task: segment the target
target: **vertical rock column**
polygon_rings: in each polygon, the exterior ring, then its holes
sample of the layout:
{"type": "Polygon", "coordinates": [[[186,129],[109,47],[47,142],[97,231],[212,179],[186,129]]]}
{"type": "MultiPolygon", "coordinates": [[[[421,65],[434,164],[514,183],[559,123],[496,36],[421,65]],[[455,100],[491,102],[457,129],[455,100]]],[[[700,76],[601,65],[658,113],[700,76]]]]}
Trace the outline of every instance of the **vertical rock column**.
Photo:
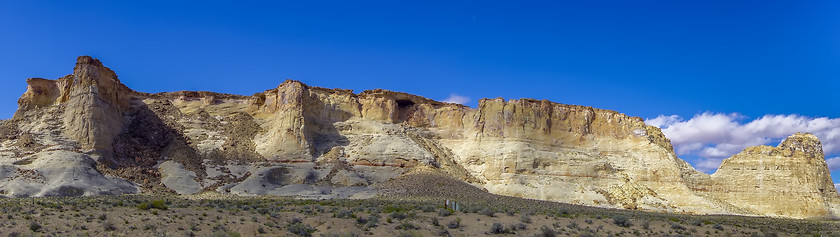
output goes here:
{"type": "Polygon", "coordinates": [[[59,99],[58,103],[64,104],[64,116],[65,134],[71,138],[77,140],[82,149],[88,150],[111,151],[113,140],[120,132],[124,124],[123,112],[129,108],[129,103],[131,90],[121,84],[114,72],[103,65],[99,60],[86,56],[80,56],[77,61],[69,88],[59,99]]]}

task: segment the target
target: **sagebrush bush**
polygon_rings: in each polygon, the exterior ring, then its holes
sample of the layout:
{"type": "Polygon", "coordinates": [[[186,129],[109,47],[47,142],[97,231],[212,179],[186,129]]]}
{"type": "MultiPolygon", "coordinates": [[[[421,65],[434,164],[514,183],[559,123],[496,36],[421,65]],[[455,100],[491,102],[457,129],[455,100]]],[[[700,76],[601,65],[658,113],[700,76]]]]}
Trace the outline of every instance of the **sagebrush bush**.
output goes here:
{"type": "Polygon", "coordinates": [[[103,223],[103,230],[107,232],[108,231],[112,231],[116,230],[116,226],[112,223],[108,221],[107,221],[103,223]]]}
{"type": "Polygon", "coordinates": [[[543,226],[540,228],[540,232],[536,235],[539,237],[556,237],[557,235],[555,230],[554,229],[547,226],[543,226]]]}
{"type": "Polygon", "coordinates": [[[444,208],[440,208],[442,209],[438,209],[438,215],[444,217],[449,216],[453,213],[452,210],[444,208]]]}
{"type": "Polygon", "coordinates": [[[614,216],[613,219],[613,223],[618,226],[623,227],[628,227],[632,226],[632,222],[630,221],[628,217],[624,216],[614,216]]]}
{"type": "Polygon", "coordinates": [[[500,223],[496,222],[492,224],[490,231],[490,233],[497,234],[504,234],[507,232],[503,225],[500,223]]]}
{"type": "Polygon", "coordinates": [[[355,218],[355,215],[352,211],[348,210],[339,210],[335,215],[335,217],[340,218],[345,218],[343,219],[351,218],[355,218]]]}
{"type": "Polygon", "coordinates": [[[310,237],[314,231],[316,230],[308,225],[305,225],[301,223],[295,223],[288,226],[287,225],[287,230],[291,233],[300,236],[310,237]]]}
{"type": "Polygon", "coordinates": [[[491,208],[487,207],[486,207],[480,211],[479,214],[485,215],[491,217],[492,217],[496,214],[495,213],[491,208]]]}
{"type": "Polygon", "coordinates": [[[33,222],[30,222],[29,229],[34,232],[39,232],[42,228],[42,226],[36,222],[35,221],[31,221],[33,222]]]}
{"type": "Polygon", "coordinates": [[[451,229],[455,229],[460,227],[461,218],[457,218],[454,220],[450,221],[447,225],[448,228],[451,229]]]}
{"type": "Polygon", "coordinates": [[[523,214],[520,217],[520,221],[524,223],[532,223],[532,220],[530,216],[531,215],[523,214]]]}

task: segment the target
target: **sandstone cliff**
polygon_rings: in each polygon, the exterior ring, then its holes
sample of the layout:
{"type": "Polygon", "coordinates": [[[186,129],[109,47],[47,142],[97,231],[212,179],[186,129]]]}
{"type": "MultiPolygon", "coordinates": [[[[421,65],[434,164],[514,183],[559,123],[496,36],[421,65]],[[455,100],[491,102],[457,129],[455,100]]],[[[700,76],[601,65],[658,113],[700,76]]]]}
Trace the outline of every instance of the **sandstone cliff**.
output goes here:
{"type": "Polygon", "coordinates": [[[413,170],[431,170],[446,174],[497,194],[598,206],[672,212],[765,215],[801,218],[837,216],[840,200],[830,181],[819,143],[813,136],[797,134],[777,148],[765,147],[751,148],[725,161],[718,174],[701,174],[675,155],[668,139],[656,128],[644,124],[643,120],[613,111],[528,99],[482,99],[477,108],[434,101],[423,97],[379,89],[355,93],[349,90],[314,87],[289,79],[275,88],[250,96],[188,91],[152,94],[132,91],[118,80],[116,74],[94,58],[80,56],[73,74],[55,80],[30,79],[15,116],[0,126],[0,196],[87,195],[141,192],[171,192],[186,194],[209,191],[245,195],[282,195],[335,198],[364,198],[376,194],[375,186],[413,170]],[[784,204],[798,200],[798,205],[784,204]]]}
{"type": "Polygon", "coordinates": [[[787,138],[778,147],[763,146],[751,147],[723,161],[721,167],[707,179],[699,181],[695,186],[697,191],[712,198],[722,200],[735,206],[747,213],[758,215],[792,217],[801,218],[819,216],[830,216],[840,214],[840,198],[833,184],[824,158],[821,144],[817,137],[811,134],[797,133],[787,138]]]}

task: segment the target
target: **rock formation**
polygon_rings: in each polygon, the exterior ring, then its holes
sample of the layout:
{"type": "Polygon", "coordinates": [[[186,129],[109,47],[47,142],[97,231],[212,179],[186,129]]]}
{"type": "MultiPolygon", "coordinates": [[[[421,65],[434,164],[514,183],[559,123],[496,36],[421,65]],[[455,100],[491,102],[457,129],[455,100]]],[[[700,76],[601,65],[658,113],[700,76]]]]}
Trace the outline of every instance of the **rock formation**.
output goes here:
{"type": "Polygon", "coordinates": [[[838,215],[840,198],[833,184],[824,158],[821,144],[817,137],[811,134],[797,133],[787,138],[777,147],[763,146],[751,147],[725,160],[717,171],[706,179],[699,181],[695,186],[697,191],[708,197],[720,200],[733,205],[744,213],[759,215],[803,218],[808,217],[838,215]]]}
{"type": "Polygon", "coordinates": [[[249,96],[187,91],[154,94],[134,92],[120,82],[115,73],[91,57],[81,56],[72,74],[55,80],[28,78],[29,87],[19,101],[20,107],[14,117],[0,125],[0,196],[89,195],[143,192],[169,192],[181,194],[216,192],[244,195],[282,195],[335,198],[365,198],[376,194],[375,184],[391,180],[409,171],[434,170],[497,194],[588,205],[658,211],[696,213],[763,215],[800,218],[838,216],[840,199],[831,183],[819,142],[812,135],[796,134],[776,148],[763,146],[749,149],[726,160],[719,171],[712,175],[700,173],[675,155],[669,140],[657,128],[646,125],[642,119],[607,110],[528,99],[481,99],[477,108],[435,101],[415,95],[378,89],[356,94],[349,90],[320,88],[289,80],[272,89],[249,96]]]}

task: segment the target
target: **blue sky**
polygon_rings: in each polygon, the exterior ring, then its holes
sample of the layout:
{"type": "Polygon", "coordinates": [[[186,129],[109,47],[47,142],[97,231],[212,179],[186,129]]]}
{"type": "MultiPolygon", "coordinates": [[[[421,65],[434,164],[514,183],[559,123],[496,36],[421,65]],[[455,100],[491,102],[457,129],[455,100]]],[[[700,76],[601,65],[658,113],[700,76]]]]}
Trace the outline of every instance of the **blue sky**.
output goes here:
{"type": "MultiPolygon", "coordinates": [[[[24,92],[26,77],[56,78],[71,73],[77,55],[92,55],[116,71],[125,84],[138,91],[206,90],[247,95],[272,88],[289,77],[316,86],[361,90],[379,88],[408,92],[443,101],[454,94],[466,99],[465,104],[475,107],[477,99],[498,97],[547,99],[561,103],[594,106],[661,122],[658,126],[709,128],[706,134],[681,134],[672,131],[672,136],[684,138],[678,146],[682,156],[696,166],[706,161],[711,168],[725,154],[756,143],[777,144],[791,129],[777,129],[786,125],[818,134],[825,142],[840,143],[838,90],[840,71],[840,3],[828,1],[705,1],[694,3],[683,1],[426,1],[411,3],[399,1],[299,1],[284,3],[235,3],[231,1],[203,1],[174,3],[167,1],[5,1],[0,4],[0,79],[5,84],[0,90],[0,118],[12,117],[18,96],[24,92]],[[742,134],[719,135],[735,131],[753,132],[762,139],[745,141],[742,134]],[[736,130],[752,124],[764,124],[764,130],[736,130]]],[[[840,144],[835,145],[826,156],[830,158],[840,156],[840,144]]]]}

